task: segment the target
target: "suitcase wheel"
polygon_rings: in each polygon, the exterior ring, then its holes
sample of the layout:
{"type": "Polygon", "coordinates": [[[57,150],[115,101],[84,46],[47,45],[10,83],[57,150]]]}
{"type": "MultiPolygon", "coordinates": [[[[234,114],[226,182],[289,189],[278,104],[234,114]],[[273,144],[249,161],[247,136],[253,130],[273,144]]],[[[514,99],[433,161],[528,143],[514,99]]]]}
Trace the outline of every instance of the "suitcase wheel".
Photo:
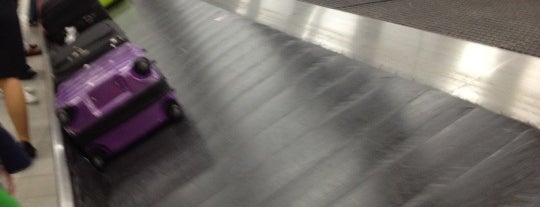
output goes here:
{"type": "Polygon", "coordinates": [[[106,164],[106,155],[107,153],[103,150],[99,148],[95,148],[97,149],[94,149],[88,153],[88,159],[91,164],[97,169],[101,171],[102,170],[103,170],[106,164]]]}
{"type": "Polygon", "coordinates": [[[57,116],[61,124],[64,125],[68,124],[72,119],[72,111],[74,111],[70,108],[62,108],[64,109],[59,109],[57,112],[57,116]]]}
{"type": "Polygon", "coordinates": [[[169,119],[173,120],[177,120],[183,117],[184,114],[183,111],[182,107],[177,102],[173,101],[172,101],[168,103],[166,113],[169,119]]]}
{"type": "Polygon", "coordinates": [[[145,76],[149,74],[150,74],[151,70],[150,68],[151,66],[151,62],[148,58],[144,57],[138,57],[134,62],[133,70],[138,74],[141,75],[145,76]]]}

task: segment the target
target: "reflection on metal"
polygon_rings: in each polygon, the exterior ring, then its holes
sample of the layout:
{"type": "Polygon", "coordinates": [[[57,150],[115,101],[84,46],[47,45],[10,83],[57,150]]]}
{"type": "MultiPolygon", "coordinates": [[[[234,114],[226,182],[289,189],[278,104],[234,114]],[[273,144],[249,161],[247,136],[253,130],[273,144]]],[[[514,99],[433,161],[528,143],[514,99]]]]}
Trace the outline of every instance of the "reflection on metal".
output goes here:
{"type": "MultiPolygon", "coordinates": [[[[61,132],[60,127],[58,123],[57,118],[53,109],[54,97],[54,87],[51,79],[50,81],[46,81],[46,86],[48,90],[46,90],[46,99],[47,109],[49,109],[48,115],[50,135],[52,141],[53,159],[55,172],[56,184],[58,196],[58,207],[75,207],[72,186],[69,171],[67,165],[67,160],[64,147],[63,136],[61,132]]],[[[47,63],[43,65],[50,65],[47,58],[43,58],[47,63]]],[[[49,77],[52,77],[52,73],[48,71],[50,73],[49,77]]]]}
{"type": "Polygon", "coordinates": [[[529,56],[471,42],[461,40],[390,23],[292,0],[204,0],[210,3],[253,19],[258,22],[355,59],[379,68],[436,88],[482,106],[493,111],[517,119],[540,128],[540,87],[536,85],[540,80],[540,58],[529,56]]]}

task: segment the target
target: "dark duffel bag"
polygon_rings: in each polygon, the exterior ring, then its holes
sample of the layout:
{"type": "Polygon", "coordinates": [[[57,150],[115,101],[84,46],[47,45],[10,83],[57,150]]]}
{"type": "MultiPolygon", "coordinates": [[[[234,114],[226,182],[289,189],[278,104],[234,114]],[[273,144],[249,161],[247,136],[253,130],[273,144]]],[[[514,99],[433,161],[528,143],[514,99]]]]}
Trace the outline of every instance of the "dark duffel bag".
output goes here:
{"type": "Polygon", "coordinates": [[[66,34],[65,27],[75,27],[78,32],[82,32],[91,26],[105,19],[110,19],[110,17],[106,10],[101,6],[97,0],[47,0],[42,7],[42,25],[46,32],[46,36],[48,40],[56,44],[63,45],[66,34]]]}
{"type": "Polygon", "coordinates": [[[55,83],[57,84],[68,78],[77,71],[82,68],[83,65],[91,62],[103,55],[105,53],[127,41],[127,38],[124,33],[119,27],[118,25],[111,20],[105,20],[93,26],[78,36],[75,42],[62,46],[58,46],[51,48],[50,53],[49,53],[55,79],[55,83]]]}

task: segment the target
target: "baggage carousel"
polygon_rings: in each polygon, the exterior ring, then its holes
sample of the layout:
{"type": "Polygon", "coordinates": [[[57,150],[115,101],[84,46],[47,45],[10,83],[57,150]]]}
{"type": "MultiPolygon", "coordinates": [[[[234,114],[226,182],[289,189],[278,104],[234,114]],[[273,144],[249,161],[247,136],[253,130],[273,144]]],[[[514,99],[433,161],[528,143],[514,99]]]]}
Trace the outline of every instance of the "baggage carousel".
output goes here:
{"type": "MultiPolygon", "coordinates": [[[[534,116],[506,110],[511,103],[502,101],[502,106],[490,104],[501,101],[491,96],[465,101],[462,92],[451,95],[441,88],[444,78],[423,81],[427,77],[445,74],[449,77],[463,77],[445,70],[423,77],[407,74],[407,64],[399,68],[377,64],[385,61],[391,66],[400,66],[392,54],[384,53],[386,44],[373,48],[368,42],[384,42],[388,31],[403,31],[402,36],[435,35],[415,30],[402,30],[402,26],[381,23],[380,35],[352,36],[353,44],[341,51],[320,36],[316,26],[302,32],[294,22],[287,25],[260,24],[278,15],[263,9],[272,6],[268,1],[223,1],[169,0],[153,1],[136,0],[118,5],[110,12],[132,41],[145,47],[150,57],[154,58],[178,96],[186,115],[184,120],[163,127],[110,162],[103,172],[96,171],[69,143],[65,146],[75,205],[92,207],[193,206],[356,206],[382,207],[391,206],[540,206],[540,133],[534,126],[534,116]],[[384,58],[373,56],[387,54],[384,58]]],[[[316,15],[303,15],[305,19],[323,26],[340,27],[340,19],[326,19],[316,15]]],[[[291,10],[310,8],[324,14],[335,12],[321,7],[302,7],[308,4],[290,2],[291,10]]],[[[527,60],[533,67],[538,65],[538,58],[508,53],[515,60],[527,60]]],[[[424,44],[415,47],[417,54],[438,52],[424,44]]],[[[463,47],[464,43],[445,37],[449,42],[443,48],[463,47]]],[[[432,59],[433,62],[452,66],[448,59],[432,59]]],[[[419,42],[404,42],[413,46],[419,42]]]]}

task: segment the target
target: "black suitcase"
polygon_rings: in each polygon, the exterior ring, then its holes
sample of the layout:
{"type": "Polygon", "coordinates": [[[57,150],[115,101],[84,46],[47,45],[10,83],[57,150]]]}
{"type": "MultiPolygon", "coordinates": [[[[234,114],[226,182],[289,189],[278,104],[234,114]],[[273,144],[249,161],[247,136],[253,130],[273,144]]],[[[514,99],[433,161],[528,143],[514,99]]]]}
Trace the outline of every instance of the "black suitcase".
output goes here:
{"type": "Polygon", "coordinates": [[[54,76],[55,83],[57,84],[68,78],[85,64],[89,63],[98,58],[110,50],[120,45],[128,40],[126,36],[116,23],[111,20],[105,20],[91,27],[77,37],[76,41],[70,44],[62,46],[53,46],[49,51],[50,58],[54,76]]]}
{"type": "Polygon", "coordinates": [[[67,27],[75,27],[80,33],[94,24],[105,19],[110,19],[110,17],[106,10],[101,6],[97,0],[48,0],[43,4],[42,11],[42,25],[46,32],[46,36],[48,40],[56,44],[64,45],[64,39],[66,34],[65,29],[67,27]]]}

